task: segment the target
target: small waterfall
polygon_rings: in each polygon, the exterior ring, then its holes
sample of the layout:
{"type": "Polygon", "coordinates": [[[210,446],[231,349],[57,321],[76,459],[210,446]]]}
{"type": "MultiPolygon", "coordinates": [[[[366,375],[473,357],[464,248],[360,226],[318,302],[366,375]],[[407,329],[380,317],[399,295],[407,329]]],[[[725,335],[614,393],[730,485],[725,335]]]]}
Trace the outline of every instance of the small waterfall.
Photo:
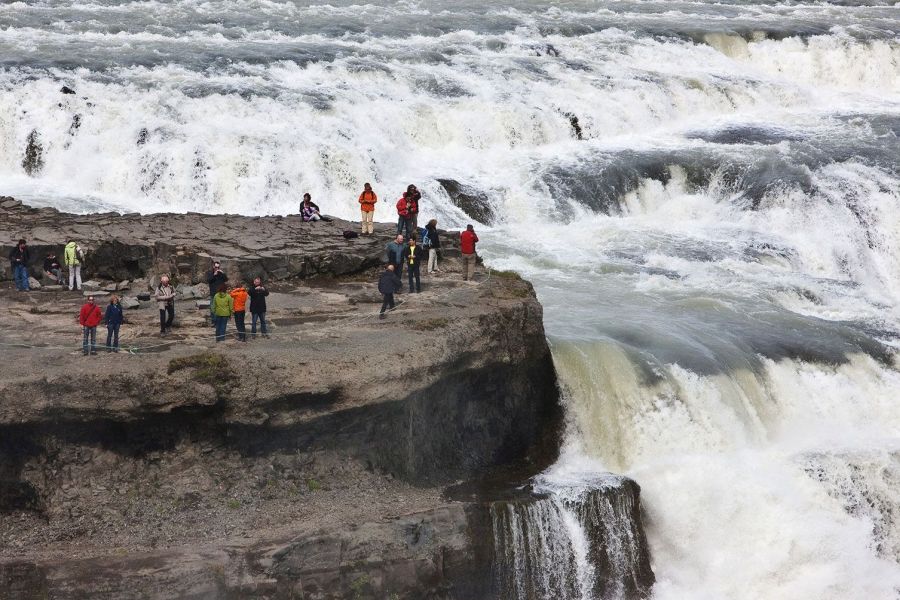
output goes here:
{"type": "Polygon", "coordinates": [[[494,575],[498,596],[505,600],[605,600],[646,597],[653,582],[647,545],[640,519],[639,488],[631,479],[615,478],[614,484],[591,488],[557,488],[519,500],[494,502],[491,507],[494,542],[494,575]]]}

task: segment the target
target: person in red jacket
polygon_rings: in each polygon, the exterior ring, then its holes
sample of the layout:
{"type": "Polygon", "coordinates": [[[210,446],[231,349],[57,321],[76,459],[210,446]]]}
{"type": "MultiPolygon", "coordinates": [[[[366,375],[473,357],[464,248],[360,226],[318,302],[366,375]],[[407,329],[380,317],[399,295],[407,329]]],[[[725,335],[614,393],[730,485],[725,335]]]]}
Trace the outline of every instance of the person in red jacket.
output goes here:
{"type": "Polygon", "coordinates": [[[102,313],[100,307],[95,304],[95,300],[93,296],[89,296],[86,303],[82,306],[79,316],[79,322],[83,329],[83,353],[86,357],[89,353],[96,356],[96,330],[102,319],[102,313]]]}
{"type": "Polygon", "coordinates": [[[460,246],[463,262],[463,270],[464,280],[474,280],[474,275],[477,257],[475,246],[479,239],[477,235],[474,231],[473,225],[469,224],[466,229],[460,235],[460,246]]]}

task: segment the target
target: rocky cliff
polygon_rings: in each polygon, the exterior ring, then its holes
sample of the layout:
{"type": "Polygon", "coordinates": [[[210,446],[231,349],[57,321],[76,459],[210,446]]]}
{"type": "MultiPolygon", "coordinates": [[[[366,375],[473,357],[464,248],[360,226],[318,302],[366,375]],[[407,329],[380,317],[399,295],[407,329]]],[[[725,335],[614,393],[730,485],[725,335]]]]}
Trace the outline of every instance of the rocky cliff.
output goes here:
{"type": "MultiPolygon", "coordinates": [[[[489,497],[454,499],[444,494],[447,484],[504,472],[535,473],[555,457],[560,415],[555,373],[543,329],[541,308],[530,285],[513,274],[482,272],[475,283],[462,282],[453,260],[457,238],[447,234],[442,273],[424,277],[422,294],[398,294],[399,306],[384,321],[377,318],[380,299],[374,284],[392,227],[379,224],[375,236],[346,240],[340,232],[357,226],[342,222],[305,224],[297,218],[188,215],[72,215],[0,199],[0,243],[6,253],[20,236],[30,241],[34,276],[46,251],[74,238],[88,251],[84,271],[99,296],[112,289],[131,298],[119,352],[82,357],[76,318],[82,295],[49,287],[37,292],[0,291],[0,399],[0,591],[12,597],[180,598],[264,597],[285,598],[490,598],[496,593],[489,497]],[[269,284],[270,338],[215,343],[205,310],[190,298],[205,295],[201,281],[212,256],[221,261],[232,282],[261,275],[269,284]],[[179,286],[174,334],[159,338],[156,303],[139,300],[153,278],[170,272],[179,286]]],[[[636,486],[613,492],[637,498],[636,486]]],[[[642,592],[653,576],[643,572],[642,592]]]]}

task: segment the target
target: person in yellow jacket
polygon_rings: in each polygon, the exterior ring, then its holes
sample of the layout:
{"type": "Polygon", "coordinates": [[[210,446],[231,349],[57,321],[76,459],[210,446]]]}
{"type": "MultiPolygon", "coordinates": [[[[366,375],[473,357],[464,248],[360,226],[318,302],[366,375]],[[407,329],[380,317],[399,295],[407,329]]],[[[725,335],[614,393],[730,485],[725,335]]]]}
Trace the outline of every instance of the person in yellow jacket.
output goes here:
{"type": "Polygon", "coordinates": [[[233,313],[235,324],[238,334],[238,340],[246,343],[247,339],[245,327],[245,314],[246,306],[249,296],[248,291],[240,284],[230,291],[230,295],[233,300],[233,313]]]}
{"type": "Polygon", "coordinates": [[[364,183],[364,190],[360,195],[358,200],[361,208],[361,232],[364,235],[374,233],[374,225],[373,221],[374,217],[375,203],[378,201],[377,196],[373,190],[370,183],[364,183]]]}
{"type": "Polygon", "coordinates": [[[69,283],[68,288],[70,291],[75,290],[80,290],[82,285],[81,272],[81,262],[83,259],[83,253],[81,249],[74,240],[70,240],[66,245],[64,249],[64,263],[68,269],[69,279],[69,283]]]}
{"type": "Polygon", "coordinates": [[[224,283],[219,286],[217,293],[213,297],[213,313],[215,321],[216,333],[216,342],[224,341],[227,328],[227,324],[234,311],[234,301],[227,291],[227,287],[224,283]]]}

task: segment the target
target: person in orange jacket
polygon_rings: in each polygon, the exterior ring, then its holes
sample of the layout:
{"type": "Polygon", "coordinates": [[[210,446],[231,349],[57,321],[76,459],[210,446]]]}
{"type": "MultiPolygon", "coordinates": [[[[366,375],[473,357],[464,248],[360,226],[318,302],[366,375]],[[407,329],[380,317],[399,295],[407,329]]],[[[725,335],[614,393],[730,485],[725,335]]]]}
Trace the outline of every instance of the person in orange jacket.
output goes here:
{"type": "Polygon", "coordinates": [[[361,208],[361,233],[364,235],[371,235],[374,231],[374,216],[375,204],[378,200],[377,196],[373,190],[370,183],[364,183],[364,190],[360,195],[358,200],[361,208]]]}
{"type": "Polygon", "coordinates": [[[95,300],[93,296],[89,296],[86,303],[82,306],[79,316],[79,322],[83,330],[83,353],[86,357],[89,354],[96,355],[96,330],[103,317],[100,307],[95,304],[95,300]]]}
{"type": "Polygon", "coordinates": [[[241,285],[239,285],[230,291],[230,295],[233,300],[233,313],[239,341],[247,342],[245,326],[246,305],[249,297],[248,291],[241,285]]]}

